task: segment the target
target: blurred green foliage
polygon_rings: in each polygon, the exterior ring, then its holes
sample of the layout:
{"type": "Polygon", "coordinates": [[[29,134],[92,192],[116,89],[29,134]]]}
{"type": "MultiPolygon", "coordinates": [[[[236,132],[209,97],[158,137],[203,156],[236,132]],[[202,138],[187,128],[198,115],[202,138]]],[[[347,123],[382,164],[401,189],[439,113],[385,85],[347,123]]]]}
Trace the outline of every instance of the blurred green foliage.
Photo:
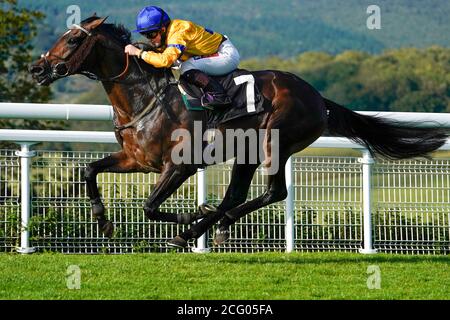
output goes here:
{"type": "MultiPolygon", "coordinates": [[[[29,10],[18,6],[16,0],[2,0],[0,8],[0,89],[0,101],[5,102],[48,102],[51,97],[51,92],[49,87],[39,87],[32,79],[28,71],[29,66],[33,60],[32,53],[33,47],[31,42],[36,35],[38,22],[42,20],[44,16],[41,12],[29,10]]],[[[53,129],[62,128],[62,122],[54,121],[24,120],[20,119],[16,120],[0,119],[0,128],[53,129]]],[[[0,146],[4,148],[10,146],[10,144],[0,143],[0,146]]]]}
{"type": "MultiPolygon", "coordinates": [[[[365,111],[428,112],[450,112],[450,49],[434,46],[426,49],[407,48],[390,50],[380,54],[372,54],[356,51],[346,51],[337,55],[333,55],[322,52],[307,52],[290,59],[286,59],[279,57],[255,58],[242,61],[240,67],[251,70],[281,70],[294,73],[308,82],[326,97],[355,110],[365,111]]],[[[91,89],[80,95],[73,95],[70,102],[81,103],[110,104],[103,88],[92,81],[91,89]]],[[[112,124],[106,122],[103,127],[107,130],[112,124]]]]}
{"type": "MultiPolygon", "coordinates": [[[[450,2],[446,0],[379,0],[375,2],[367,0],[242,0],[154,0],[150,2],[145,0],[128,0],[125,7],[123,0],[96,1],[88,0],[60,0],[56,1],[42,0],[19,0],[23,6],[43,11],[47,16],[36,41],[42,51],[48,50],[58,36],[67,29],[67,19],[72,14],[68,7],[75,4],[80,8],[82,20],[95,12],[101,16],[109,16],[108,22],[123,23],[126,27],[134,29],[136,16],[143,7],[150,5],[160,6],[173,18],[190,20],[209,28],[228,35],[240,49],[242,56],[246,59],[256,56],[262,57],[270,55],[290,57],[306,51],[322,51],[334,54],[349,50],[354,50],[378,53],[386,49],[408,46],[423,47],[434,45],[448,46],[450,42],[448,18],[450,14],[450,2]],[[369,16],[366,9],[374,3],[380,7],[382,30],[369,30],[366,23],[369,16]]],[[[134,38],[139,41],[139,34],[134,38]]]]}
{"type": "Polygon", "coordinates": [[[435,46],[425,49],[407,48],[390,50],[378,55],[373,55],[356,51],[347,51],[334,56],[323,52],[308,52],[291,59],[284,59],[277,57],[247,60],[241,63],[241,67],[252,70],[273,69],[288,71],[296,74],[308,82],[325,96],[355,110],[410,112],[450,112],[450,49],[435,46]]]}
{"type": "MultiPolygon", "coordinates": [[[[239,67],[252,70],[273,69],[292,72],[309,82],[326,97],[356,110],[433,112],[450,112],[450,49],[434,46],[423,49],[414,48],[386,49],[408,45],[422,47],[437,44],[445,46],[450,43],[450,34],[444,31],[448,26],[447,15],[450,11],[450,2],[439,0],[432,0],[427,2],[399,0],[394,3],[382,0],[378,3],[382,11],[382,30],[369,31],[366,26],[368,2],[353,0],[331,2],[322,0],[284,1],[277,2],[269,0],[253,2],[198,0],[182,2],[169,0],[151,3],[164,7],[172,17],[192,20],[229,35],[238,47],[244,59],[239,67]]],[[[110,104],[103,87],[98,83],[78,75],[57,81],[50,88],[36,86],[27,72],[28,65],[44,50],[48,50],[54,42],[67,28],[66,21],[70,14],[66,10],[73,2],[66,0],[52,2],[44,0],[5,0],[1,2],[0,19],[2,23],[0,47],[0,101],[110,104]]],[[[141,7],[149,4],[144,1],[131,1],[125,10],[121,2],[113,0],[107,3],[99,1],[78,1],[82,18],[96,12],[100,15],[110,15],[109,22],[124,23],[129,29],[133,27],[135,15],[141,7]]],[[[28,120],[0,120],[0,127],[45,129],[68,128],[72,130],[112,130],[112,122],[64,122],[28,120]]],[[[62,150],[87,149],[84,145],[51,144],[50,147],[62,150]]],[[[99,145],[98,150],[116,151],[117,145],[99,145]]]]}

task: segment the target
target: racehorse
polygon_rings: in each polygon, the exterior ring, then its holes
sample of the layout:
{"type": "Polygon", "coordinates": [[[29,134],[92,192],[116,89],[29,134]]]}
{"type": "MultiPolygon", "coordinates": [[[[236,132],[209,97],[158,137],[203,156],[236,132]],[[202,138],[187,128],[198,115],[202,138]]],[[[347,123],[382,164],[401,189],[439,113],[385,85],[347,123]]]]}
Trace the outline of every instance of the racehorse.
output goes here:
{"type": "Polygon", "coordinates": [[[191,224],[190,228],[169,241],[170,246],[186,247],[189,240],[199,237],[211,227],[218,222],[214,242],[219,245],[229,238],[229,226],[248,213],[286,198],[285,163],[291,155],[304,149],[321,136],[325,130],[330,134],[349,138],[365,146],[372,154],[392,159],[400,159],[426,155],[442,146],[447,138],[446,132],[436,128],[420,128],[410,123],[401,123],[377,117],[358,114],[332,101],[322,97],[311,85],[291,73],[269,70],[251,72],[264,100],[264,112],[233,120],[216,126],[220,132],[230,129],[266,129],[264,139],[265,165],[269,166],[274,156],[278,157],[280,171],[269,174],[266,191],[254,199],[247,201],[247,195],[253,175],[262,161],[241,163],[235,161],[230,184],[222,201],[218,207],[202,206],[195,213],[162,213],[158,209],[163,202],[181,186],[183,182],[206,164],[175,163],[171,156],[173,149],[179,144],[187,141],[172,141],[171,132],[182,127],[193,134],[194,121],[206,121],[205,112],[194,112],[187,110],[170,69],[154,67],[137,59],[133,60],[124,53],[124,47],[131,42],[131,33],[122,26],[105,23],[106,18],[99,18],[95,14],[70,29],[58,39],[51,49],[28,69],[39,85],[48,85],[61,78],[76,74],[81,74],[101,82],[114,109],[116,138],[122,147],[120,151],[88,165],[85,171],[86,189],[92,205],[92,212],[105,236],[111,237],[113,233],[113,223],[107,219],[95,177],[102,172],[128,173],[133,172],[151,172],[160,173],[159,179],[144,206],[145,214],[149,219],[178,223],[191,224]],[[271,148],[273,130],[277,130],[279,137],[278,154],[273,154],[271,148]]]}

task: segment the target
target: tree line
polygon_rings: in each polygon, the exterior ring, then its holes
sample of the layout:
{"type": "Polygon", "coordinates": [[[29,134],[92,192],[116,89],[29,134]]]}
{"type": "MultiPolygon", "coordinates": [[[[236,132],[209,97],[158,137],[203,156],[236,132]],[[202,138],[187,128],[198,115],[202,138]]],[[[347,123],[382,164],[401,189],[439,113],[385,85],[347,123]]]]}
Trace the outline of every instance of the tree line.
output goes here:
{"type": "MultiPolygon", "coordinates": [[[[242,61],[240,67],[252,70],[273,69],[291,72],[306,80],[325,96],[349,107],[355,110],[429,112],[450,112],[450,49],[437,46],[433,46],[424,49],[410,48],[392,49],[379,54],[372,54],[361,51],[346,51],[335,55],[323,52],[306,52],[291,58],[276,57],[254,58],[242,61]]],[[[92,81],[85,81],[84,77],[80,76],[67,79],[73,92],[67,92],[66,82],[60,80],[50,88],[37,86],[28,73],[27,67],[34,59],[32,41],[37,33],[37,26],[42,22],[43,14],[37,11],[20,8],[15,0],[3,0],[3,5],[0,9],[0,16],[2,23],[0,42],[0,101],[21,102],[51,102],[110,104],[102,87],[92,81]]],[[[70,125],[59,122],[12,120],[0,119],[0,128],[63,128],[70,125]]]]}
{"type": "Polygon", "coordinates": [[[369,111],[418,112],[450,112],[450,49],[437,46],[433,46],[425,49],[409,48],[396,49],[387,51],[380,54],[372,54],[356,51],[348,51],[335,55],[319,52],[307,52],[290,59],[275,57],[260,59],[250,59],[243,62],[240,66],[251,70],[268,69],[274,69],[292,72],[307,81],[325,96],[349,107],[354,110],[369,111]]]}
{"type": "MultiPolygon", "coordinates": [[[[125,6],[123,0],[94,1],[84,1],[60,0],[56,1],[40,0],[19,0],[23,7],[41,11],[47,15],[40,27],[35,43],[39,52],[45,52],[56,39],[67,30],[66,21],[70,14],[67,10],[69,6],[76,4],[79,8],[82,20],[95,12],[100,16],[109,16],[108,21],[121,23],[134,30],[136,14],[146,5],[157,5],[165,9],[172,18],[191,20],[208,28],[228,35],[239,49],[242,57],[247,58],[274,55],[285,57],[291,57],[295,54],[308,51],[320,51],[336,54],[348,50],[356,50],[373,53],[379,53],[388,48],[397,48],[407,46],[424,48],[433,45],[449,46],[448,17],[450,13],[450,2],[446,0],[379,0],[375,2],[356,0],[249,0],[245,1],[233,0],[188,0],[184,1],[174,0],[155,0],[150,2],[142,0],[127,1],[125,6]],[[381,11],[381,30],[369,30],[366,25],[369,15],[366,10],[370,4],[377,4],[381,11]]],[[[140,40],[139,36],[135,36],[135,41],[140,40]]]]}

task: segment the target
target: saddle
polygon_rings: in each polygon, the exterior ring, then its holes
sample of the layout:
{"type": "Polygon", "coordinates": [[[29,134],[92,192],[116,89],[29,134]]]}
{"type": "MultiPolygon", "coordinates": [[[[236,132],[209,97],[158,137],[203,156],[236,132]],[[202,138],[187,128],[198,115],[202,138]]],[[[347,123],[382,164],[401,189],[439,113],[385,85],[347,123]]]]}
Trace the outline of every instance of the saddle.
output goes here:
{"type": "Polygon", "coordinates": [[[243,69],[236,69],[235,71],[223,76],[212,76],[221,84],[232,101],[231,107],[225,108],[220,108],[220,110],[213,110],[203,107],[201,101],[203,94],[202,89],[186,81],[183,77],[175,76],[179,81],[178,87],[185,105],[189,111],[202,111],[207,113],[208,123],[208,127],[214,127],[218,124],[239,118],[260,113],[264,110],[264,98],[256,84],[255,79],[251,72],[243,69]]]}

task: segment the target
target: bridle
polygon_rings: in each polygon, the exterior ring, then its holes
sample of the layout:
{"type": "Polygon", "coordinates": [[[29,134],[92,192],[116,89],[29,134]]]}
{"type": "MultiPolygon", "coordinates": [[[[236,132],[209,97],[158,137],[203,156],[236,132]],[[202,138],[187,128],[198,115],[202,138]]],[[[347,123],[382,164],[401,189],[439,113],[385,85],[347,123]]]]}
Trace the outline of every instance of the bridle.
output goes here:
{"type": "MultiPolygon", "coordinates": [[[[139,114],[135,116],[133,120],[126,124],[118,126],[115,122],[115,129],[120,132],[122,130],[132,127],[146,115],[153,110],[157,102],[163,107],[164,105],[160,96],[171,85],[178,85],[177,81],[167,82],[163,87],[158,90],[151,83],[137,60],[136,56],[133,56],[134,60],[137,65],[140,72],[146,81],[154,95],[150,102],[139,114]]],[[[47,52],[47,54],[41,56],[44,60],[47,66],[52,72],[52,77],[59,77],[57,78],[68,76],[70,72],[70,68],[66,67],[71,58],[83,45],[79,45],[76,50],[73,51],[62,57],[47,52]],[[62,61],[52,66],[47,59],[50,55],[62,61]],[[62,65],[66,70],[63,74],[58,72],[62,65]]],[[[127,53],[125,57],[125,68],[121,73],[115,76],[105,78],[101,78],[89,71],[80,71],[79,73],[84,75],[93,80],[104,82],[121,82],[120,79],[128,72],[129,66],[129,54],[127,53]]],[[[80,30],[86,34],[87,38],[93,36],[93,33],[77,24],[73,24],[71,29],[75,28],[80,30]]],[[[178,122],[178,120],[173,118],[168,111],[163,108],[166,113],[172,121],[178,122]]],[[[137,43],[133,43],[133,45],[143,44],[138,42],[137,43]]]]}
{"type": "MultiPolygon", "coordinates": [[[[51,70],[51,77],[55,78],[59,78],[68,76],[71,70],[67,66],[71,58],[83,45],[79,45],[75,51],[69,52],[63,56],[59,56],[48,52],[44,55],[43,53],[41,56],[44,60],[45,67],[51,70]],[[52,66],[47,58],[51,56],[61,61],[52,66]]],[[[87,71],[80,71],[79,73],[84,75],[93,80],[100,81],[113,82],[123,77],[127,72],[129,68],[129,57],[128,52],[125,57],[125,67],[123,71],[119,74],[115,76],[105,78],[101,78],[91,72],[87,71]]],[[[93,33],[89,31],[81,26],[77,24],[73,24],[69,31],[75,28],[80,30],[86,34],[87,38],[93,36],[93,33]]]]}

